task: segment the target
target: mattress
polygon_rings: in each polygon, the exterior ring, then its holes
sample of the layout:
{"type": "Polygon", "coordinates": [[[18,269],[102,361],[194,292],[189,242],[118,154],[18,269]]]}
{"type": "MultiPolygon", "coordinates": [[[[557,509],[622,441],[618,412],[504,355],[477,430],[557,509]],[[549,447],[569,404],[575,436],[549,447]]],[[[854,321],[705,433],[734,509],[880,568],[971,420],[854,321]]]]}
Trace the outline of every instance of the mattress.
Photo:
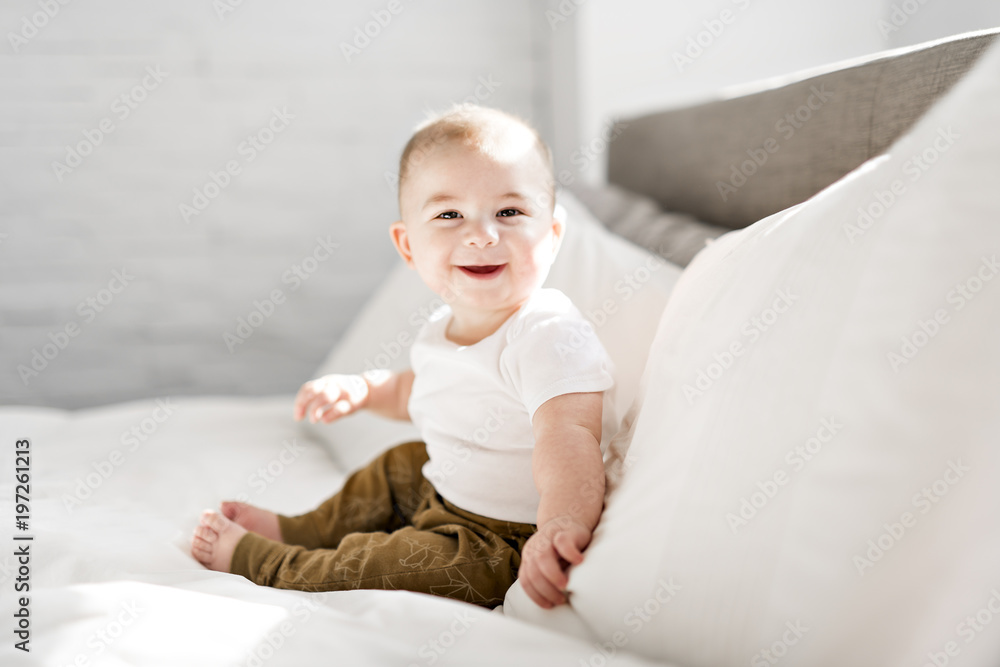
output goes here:
{"type": "Polygon", "coordinates": [[[356,591],[309,593],[260,587],[239,576],[206,570],[189,555],[188,544],[201,511],[233,497],[292,515],[310,509],[339,488],[346,474],[318,441],[311,439],[291,418],[291,395],[259,398],[189,397],[144,400],[79,411],[29,407],[0,407],[0,503],[4,508],[0,570],[0,612],[7,621],[0,653],[0,664],[24,666],[153,665],[188,666],[341,664],[346,665],[459,665],[652,664],[607,646],[593,645],[465,603],[406,591],[356,591]],[[27,489],[19,488],[14,468],[28,468],[27,489]]]}

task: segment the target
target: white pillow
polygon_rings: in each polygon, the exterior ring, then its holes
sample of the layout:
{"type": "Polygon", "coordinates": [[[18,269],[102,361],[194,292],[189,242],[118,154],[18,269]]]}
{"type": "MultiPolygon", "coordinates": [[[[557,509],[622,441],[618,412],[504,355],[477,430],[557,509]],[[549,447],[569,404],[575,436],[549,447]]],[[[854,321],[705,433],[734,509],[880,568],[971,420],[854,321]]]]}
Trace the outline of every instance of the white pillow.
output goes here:
{"type": "Polygon", "coordinates": [[[579,634],[595,643],[595,657],[623,650],[685,665],[946,665],[996,667],[1000,662],[1000,232],[1000,48],[996,47],[884,157],[871,161],[804,204],[722,237],[696,258],[677,283],[651,351],[644,391],[629,451],[631,465],[609,500],[584,561],[571,575],[572,607],[546,612],[510,594],[504,612],[579,634]]]}
{"type": "MultiPolygon", "coordinates": [[[[615,365],[616,388],[610,403],[620,418],[634,398],[659,317],[681,270],[673,264],[607,231],[569,192],[559,192],[560,212],[567,222],[564,240],[544,286],[561,289],[591,322],[615,365]]],[[[372,368],[408,369],[409,349],[420,326],[442,301],[425,286],[416,274],[400,262],[316,372],[316,377],[332,373],[357,373],[372,368]]],[[[324,441],[341,464],[352,471],[390,446],[420,437],[410,422],[395,422],[362,412],[329,425],[304,424],[304,428],[324,441]]]]}

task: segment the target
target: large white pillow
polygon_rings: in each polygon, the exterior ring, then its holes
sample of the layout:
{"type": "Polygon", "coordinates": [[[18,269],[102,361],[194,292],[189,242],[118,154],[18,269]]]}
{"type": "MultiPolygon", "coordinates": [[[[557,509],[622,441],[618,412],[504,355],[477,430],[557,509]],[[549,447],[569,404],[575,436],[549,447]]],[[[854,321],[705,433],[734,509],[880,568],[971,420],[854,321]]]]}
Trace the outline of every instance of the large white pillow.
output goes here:
{"type": "Polygon", "coordinates": [[[584,562],[571,574],[572,607],[545,612],[510,593],[504,612],[585,636],[595,642],[594,664],[623,649],[683,665],[994,666],[1000,664],[1000,172],[1000,48],[995,48],[889,152],[799,206],[722,237],[694,260],[675,288],[653,346],[624,478],[611,495],[584,562]]]}
{"type": "MultiPolygon", "coordinates": [[[[559,192],[559,213],[567,221],[564,241],[544,286],[562,289],[591,322],[614,363],[616,386],[611,402],[612,412],[621,417],[633,400],[659,317],[681,270],[677,266],[609,232],[569,192],[559,192]]],[[[331,373],[356,373],[372,368],[406,369],[409,365],[409,349],[420,326],[442,300],[431,292],[413,271],[400,262],[316,372],[316,377],[331,373]]],[[[337,460],[349,470],[360,466],[391,445],[420,437],[410,422],[395,422],[362,412],[329,425],[304,424],[304,428],[327,443],[337,460]]]]}

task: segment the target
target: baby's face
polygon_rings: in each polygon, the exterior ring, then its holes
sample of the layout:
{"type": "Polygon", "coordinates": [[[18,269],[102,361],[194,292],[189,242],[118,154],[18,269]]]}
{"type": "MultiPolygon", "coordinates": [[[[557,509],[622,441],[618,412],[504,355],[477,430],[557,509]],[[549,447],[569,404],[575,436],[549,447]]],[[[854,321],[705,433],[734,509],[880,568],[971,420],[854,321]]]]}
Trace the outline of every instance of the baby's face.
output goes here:
{"type": "Polygon", "coordinates": [[[435,148],[408,176],[400,193],[402,220],[392,224],[391,231],[397,250],[433,291],[443,297],[457,314],[462,308],[495,312],[516,310],[544,281],[562,238],[563,223],[553,217],[546,170],[534,147],[495,159],[457,143],[435,148]]]}

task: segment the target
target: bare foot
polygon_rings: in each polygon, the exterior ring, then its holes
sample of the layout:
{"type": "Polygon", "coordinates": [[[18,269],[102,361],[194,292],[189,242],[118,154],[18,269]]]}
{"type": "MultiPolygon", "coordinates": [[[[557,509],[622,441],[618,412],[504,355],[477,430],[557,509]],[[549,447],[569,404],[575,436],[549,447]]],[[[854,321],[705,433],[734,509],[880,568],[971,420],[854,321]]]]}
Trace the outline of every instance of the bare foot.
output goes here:
{"type": "Polygon", "coordinates": [[[283,542],[280,527],[276,513],[246,503],[231,501],[223,501],[221,505],[221,512],[227,518],[250,531],[276,541],[283,542]]]}
{"type": "Polygon", "coordinates": [[[192,556],[206,567],[212,570],[229,573],[233,554],[237,543],[248,530],[212,510],[206,510],[202,513],[201,522],[194,532],[191,549],[192,556]]]}

